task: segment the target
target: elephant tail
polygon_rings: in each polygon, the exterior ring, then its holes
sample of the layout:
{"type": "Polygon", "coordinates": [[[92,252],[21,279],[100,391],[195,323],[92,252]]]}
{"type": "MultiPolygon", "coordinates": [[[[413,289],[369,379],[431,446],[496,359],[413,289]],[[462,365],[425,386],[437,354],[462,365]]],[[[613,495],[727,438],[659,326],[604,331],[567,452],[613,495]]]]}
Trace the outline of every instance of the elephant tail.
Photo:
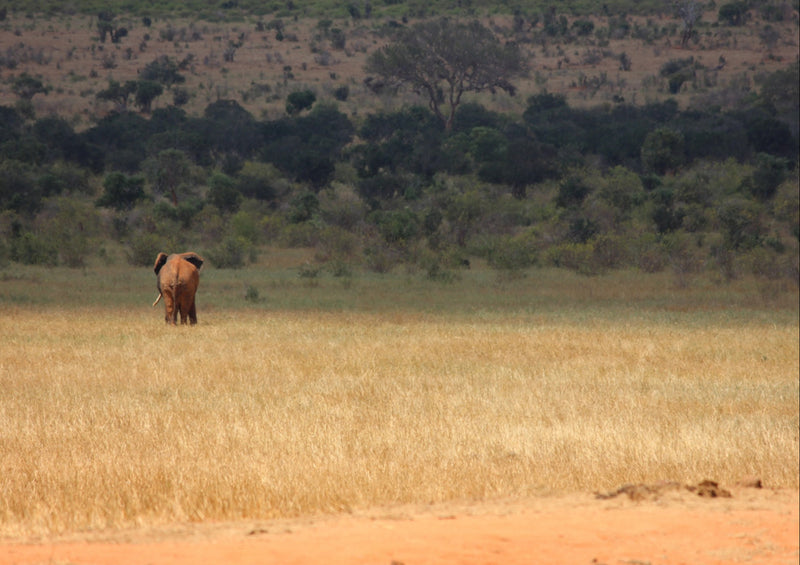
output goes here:
{"type": "Polygon", "coordinates": [[[152,305],[154,307],[156,306],[161,299],[162,298],[162,294],[160,292],[157,298],[152,305]]]}

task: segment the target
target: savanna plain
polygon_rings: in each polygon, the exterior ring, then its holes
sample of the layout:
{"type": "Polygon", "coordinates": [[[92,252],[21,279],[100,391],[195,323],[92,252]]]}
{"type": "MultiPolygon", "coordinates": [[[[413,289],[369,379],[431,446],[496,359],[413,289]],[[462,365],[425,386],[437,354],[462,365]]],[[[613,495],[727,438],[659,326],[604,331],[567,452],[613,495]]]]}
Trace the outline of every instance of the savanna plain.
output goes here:
{"type": "MultiPolygon", "coordinates": [[[[448,283],[427,280],[413,273],[304,278],[295,269],[260,266],[234,271],[210,270],[201,274],[197,327],[166,327],[160,308],[153,309],[154,277],[147,269],[92,266],[79,270],[28,267],[4,271],[0,285],[0,488],[0,554],[14,555],[8,543],[174,526],[304,519],[358,515],[376,508],[438,508],[445,505],[557,499],[610,492],[625,484],[695,484],[707,478],[731,488],[744,478],[757,476],[770,491],[795,500],[799,484],[798,305],[797,288],[764,288],[757,281],[741,279],[724,285],[702,280],[678,287],[668,276],[620,272],[593,278],[542,268],[509,278],[477,266],[448,283]]],[[[797,513],[784,519],[796,529],[797,513]]]]}

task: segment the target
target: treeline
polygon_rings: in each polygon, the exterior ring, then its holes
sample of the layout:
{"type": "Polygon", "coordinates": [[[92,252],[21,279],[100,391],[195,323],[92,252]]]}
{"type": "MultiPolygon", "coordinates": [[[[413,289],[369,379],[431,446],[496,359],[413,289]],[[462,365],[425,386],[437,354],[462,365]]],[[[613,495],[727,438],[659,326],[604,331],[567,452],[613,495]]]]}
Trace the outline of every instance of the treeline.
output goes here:
{"type": "Polygon", "coordinates": [[[306,92],[293,96],[284,119],[258,121],[233,100],[214,101],[197,117],[173,106],[153,111],[149,117],[125,110],[109,115],[87,130],[78,133],[61,117],[34,118],[0,106],[0,261],[80,267],[91,257],[108,253],[108,241],[120,242],[132,264],[149,266],[158,251],[192,248],[202,253],[218,268],[238,268],[252,261],[262,245],[309,246],[316,248],[319,265],[340,276],[362,267],[385,273],[400,263],[416,267],[432,278],[448,279],[476,257],[499,269],[519,270],[536,265],[553,265],[591,274],[628,266],[650,272],[671,268],[681,276],[707,269],[726,280],[748,271],[771,278],[798,281],[797,63],[764,79],[759,92],[734,110],[711,106],[682,111],[674,101],[637,106],[622,102],[585,109],[570,107],[562,96],[544,93],[530,97],[521,117],[496,113],[474,103],[461,105],[449,133],[427,108],[413,107],[351,119],[330,102],[318,102],[306,92]]]}

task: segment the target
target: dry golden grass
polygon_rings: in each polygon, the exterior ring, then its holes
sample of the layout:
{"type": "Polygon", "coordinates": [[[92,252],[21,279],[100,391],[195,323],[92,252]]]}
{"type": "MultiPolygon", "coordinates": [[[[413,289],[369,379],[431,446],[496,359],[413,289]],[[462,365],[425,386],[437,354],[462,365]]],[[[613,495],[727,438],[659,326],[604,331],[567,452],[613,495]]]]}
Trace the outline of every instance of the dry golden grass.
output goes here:
{"type": "Polygon", "coordinates": [[[693,482],[709,477],[729,484],[747,475],[759,475],[768,486],[798,488],[798,324],[760,320],[707,324],[690,319],[624,315],[615,320],[556,315],[279,312],[218,311],[194,328],[166,328],[151,311],[140,310],[124,317],[105,308],[49,310],[0,309],[3,337],[0,360],[0,535],[25,535],[189,521],[296,516],[396,503],[486,499],[575,491],[609,490],[624,483],[665,479],[693,482]]]}

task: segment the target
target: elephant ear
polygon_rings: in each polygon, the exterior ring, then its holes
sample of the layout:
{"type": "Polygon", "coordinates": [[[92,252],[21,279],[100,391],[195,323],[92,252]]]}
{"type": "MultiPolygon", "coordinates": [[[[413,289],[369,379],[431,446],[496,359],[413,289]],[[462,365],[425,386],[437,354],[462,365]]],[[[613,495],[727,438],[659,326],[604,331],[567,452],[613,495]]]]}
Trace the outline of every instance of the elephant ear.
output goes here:
{"type": "Polygon", "coordinates": [[[160,252],[155,261],[154,267],[154,271],[157,276],[163,266],[166,262],[168,257],[166,253],[160,252]]]}
{"type": "Polygon", "coordinates": [[[201,268],[204,262],[203,258],[197,254],[193,252],[188,252],[180,255],[182,259],[187,261],[194,265],[197,269],[201,268]]]}

